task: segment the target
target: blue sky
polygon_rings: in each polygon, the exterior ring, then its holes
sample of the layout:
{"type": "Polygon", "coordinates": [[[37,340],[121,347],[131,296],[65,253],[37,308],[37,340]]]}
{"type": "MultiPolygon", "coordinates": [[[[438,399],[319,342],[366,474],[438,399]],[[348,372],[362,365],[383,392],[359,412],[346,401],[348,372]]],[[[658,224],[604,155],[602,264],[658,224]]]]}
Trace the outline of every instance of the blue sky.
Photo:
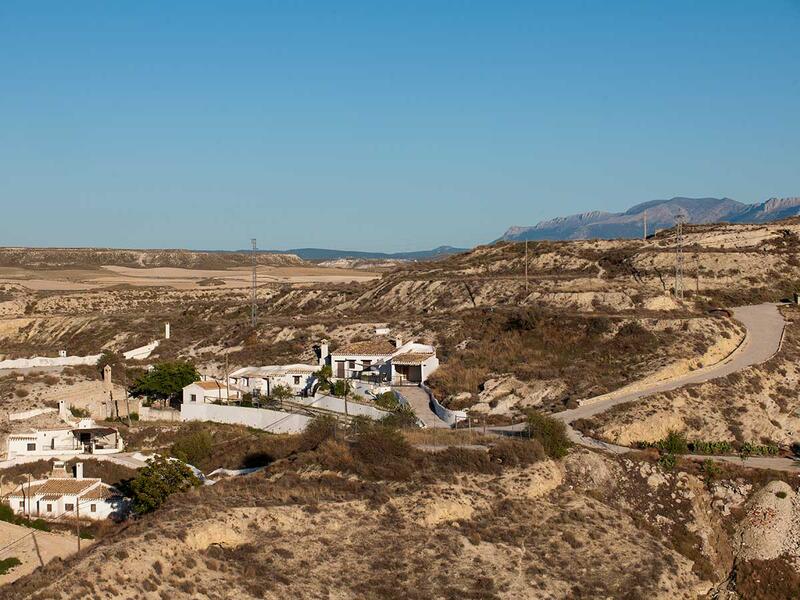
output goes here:
{"type": "Polygon", "coordinates": [[[621,210],[641,201],[676,196],[728,196],[748,203],[800,192],[800,1],[541,2],[383,2],[201,2],[37,2],[4,0],[0,5],[0,245],[241,248],[256,236],[261,248],[318,247],[396,251],[447,245],[469,246],[495,239],[509,226],[592,209],[621,210]]]}

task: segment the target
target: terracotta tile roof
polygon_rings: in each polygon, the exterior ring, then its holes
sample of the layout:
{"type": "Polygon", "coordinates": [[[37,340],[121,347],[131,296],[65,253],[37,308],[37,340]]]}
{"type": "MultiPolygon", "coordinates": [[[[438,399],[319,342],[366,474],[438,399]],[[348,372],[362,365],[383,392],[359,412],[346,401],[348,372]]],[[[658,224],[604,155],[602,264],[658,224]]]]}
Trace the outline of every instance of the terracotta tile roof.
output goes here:
{"type": "Polygon", "coordinates": [[[213,381],[202,381],[194,382],[194,384],[206,390],[218,390],[226,387],[220,382],[212,380],[213,381]]]}
{"type": "Polygon", "coordinates": [[[81,496],[81,500],[102,500],[122,496],[116,490],[107,486],[101,484],[81,496]]]}
{"type": "Polygon", "coordinates": [[[42,487],[43,483],[37,484],[31,484],[30,488],[26,483],[21,485],[8,495],[9,497],[22,498],[29,494],[34,494],[38,493],[38,490],[42,487]]]}
{"type": "Polygon", "coordinates": [[[44,494],[75,495],[79,494],[98,483],[101,479],[89,478],[80,479],[66,478],[52,478],[45,481],[35,493],[44,494]]]}
{"type": "Polygon", "coordinates": [[[333,351],[331,355],[353,355],[376,356],[387,356],[396,351],[396,347],[392,343],[387,340],[377,340],[363,341],[347,344],[333,351]]]}
{"type": "Polygon", "coordinates": [[[396,365],[421,365],[424,361],[433,356],[433,353],[408,352],[392,357],[392,362],[396,365]]]}

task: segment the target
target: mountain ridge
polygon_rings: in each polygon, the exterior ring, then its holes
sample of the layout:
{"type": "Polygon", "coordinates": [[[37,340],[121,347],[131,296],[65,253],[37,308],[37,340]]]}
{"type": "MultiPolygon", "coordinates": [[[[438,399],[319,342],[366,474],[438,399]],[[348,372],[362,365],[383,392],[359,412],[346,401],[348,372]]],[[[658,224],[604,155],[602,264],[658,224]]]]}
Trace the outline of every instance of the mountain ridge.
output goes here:
{"type": "Polygon", "coordinates": [[[702,198],[675,197],[668,199],[654,200],[637,204],[622,212],[590,211],[541,221],[534,226],[512,226],[498,239],[507,241],[634,238],[642,236],[644,212],[647,211],[648,231],[672,227],[678,215],[682,215],[687,222],[699,224],[718,222],[745,223],[762,223],[800,215],[800,197],[771,198],[762,203],[746,204],[727,197],[721,198],[706,197],[702,198]]]}

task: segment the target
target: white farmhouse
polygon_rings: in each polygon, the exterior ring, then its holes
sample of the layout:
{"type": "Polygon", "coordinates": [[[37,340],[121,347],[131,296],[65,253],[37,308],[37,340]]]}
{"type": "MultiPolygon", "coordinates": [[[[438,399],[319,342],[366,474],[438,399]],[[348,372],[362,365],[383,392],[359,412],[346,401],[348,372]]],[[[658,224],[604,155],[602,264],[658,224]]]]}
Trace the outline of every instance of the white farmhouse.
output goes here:
{"type": "Polygon", "coordinates": [[[236,386],[212,379],[200,381],[196,381],[184,387],[182,391],[182,399],[183,403],[221,403],[238,402],[242,400],[243,391],[236,386]]]}
{"type": "Polygon", "coordinates": [[[414,383],[422,383],[434,372],[438,369],[439,363],[434,346],[412,342],[403,343],[399,338],[392,342],[387,339],[378,338],[370,341],[353,342],[337,349],[330,354],[330,361],[333,377],[340,379],[362,379],[395,384],[414,383]]]}
{"type": "Polygon", "coordinates": [[[301,364],[289,364],[287,365],[274,365],[258,367],[244,367],[233,372],[230,376],[231,382],[236,385],[256,396],[271,396],[274,388],[279,385],[288,388],[296,395],[307,395],[311,390],[316,379],[315,374],[321,368],[315,365],[301,364]]]}
{"type": "Polygon", "coordinates": [[[15,514],[49,520],[58,520],[74,518],[97,520],[112,518],[121,518],[128,512],[129,502],[117,489],[104,483],[98,478],[83,478],[83,463],[75,464],[75,477],[69,477],[63,462],[55,461],[51,477],[24,483],[18,487],[5,498],[15,514]]]}
{"type": "Polygon", "coordinates": [[[82,454],[110,454],[121,452],[125,446],[117,428],[98,426],[92,419],[81,419],[76,427],[63,427],[52,429],[30,430],[29,432],[10,434],[7,440],[7,458],[11,459],[18,456],[76,456],[82,454]]]}

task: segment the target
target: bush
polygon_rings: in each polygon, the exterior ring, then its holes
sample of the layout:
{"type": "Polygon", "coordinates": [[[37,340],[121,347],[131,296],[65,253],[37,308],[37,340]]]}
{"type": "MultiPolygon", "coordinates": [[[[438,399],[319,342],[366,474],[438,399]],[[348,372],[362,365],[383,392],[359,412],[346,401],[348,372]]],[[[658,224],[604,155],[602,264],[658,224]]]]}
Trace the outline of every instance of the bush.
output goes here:
{"type": "Polygon", "coordinates": [[[407,458],[411,453],[411,446],[398,430],[378,425],[366,428],[358,435],[354,448],[354,455],[361,461],[372,464],[381,463],[387,463],[393,460],[407,458]]]}
{"type": "Polygon", "coordinates": [[[393,428],[405,429],[418,428],[419,426],[417,416],[409,406],[400,406],[399,408],[390,414],[383,417],[380,421],[381,425],[393,428]]]}
{"type": "Polygon", "coordinates": [[[198,465],[212,454],[214,443],[213,437],[206,431],[200,430],[178,438],[173,444],[171,448],[171,455],[185,462],[194,465],[198,465]]]}
{"type": "Polygon", "coordinates": [[[503,438],[492,446],[489,451],[490,458],[494,461],[501,463],[505,466],[515,467],[520,466],[525,466],[544,459],[547,455],[541,443],[535,439],[527,440],[521,439],[503,438]]]}
{"type": "Polygon", "coordinates": [[[22,388],[16,388],[14,392],[15,396],[19,398],[24,398],[28,396],[30,392],[26,389],[22,388]]]}
{"type": "Polygon", "coordinates": [[[273,387],[270,392],[270,396],[278,400],[287,400],[293,398],[294,394],[290,388],[285,385],[280,384],[273,387]]]}
{"type": "Polygon", "coordinates": [[[4,575],[8,573],[13,568],[22,564],[18,558],[14,557],[9,557],[4,559],[0,560],[0,575],[4,575]]]}
{"type": "Polygon", "coordinates": [[[677,457],[673,454],[662,454],[659,459],[659,465],[665,470],[670,471],[675,467],[677,463],[677,457]]]}
{"type": "Polygon", "coordinates": [[[686,454],[688,451],[688,443],[684,434],[670,429],[667,436],[659,446],[660,449],[669,454],[686,454]]]}
{"type": "Polygon", "coordinates": [[[335,437],[338,425],[336,419],[331,416],[316,416],[309,422],[301,436],[299,447],[300,451],[307,451],[315,449],[325,441],[335,437]]]}
{"type": "Polygon", "coordinates": [[[346,380],[341,379],[336,381],[333,385],[331,389],[333,395],[340,397],[344,397],[347,392],[348,394],[351,390],[351,384],[346,380]]]}
{"type": "Polygon", "coordinates": [[[375,401],[376,406],[383,409],[393,411],[397,410],[400,406],[399,402],[396,395],[393,391],[388,391],[376,396],[375,401]]]}
{"type": "Polygon", "coordinates": [[[78,407],[70,406],[70,411],[73,416],[77,418],[87,418],[91,416],[91,412],[87,409],[83,409],[78,407]]]}
{"type": "Polygon", "coordinates": [[[572,445],[568,437],[565,424],[562,421],[535,411],[528,412],[528,422],[526,428],[526,433],[529,438],[539,442],[547,456],[557,459],[565,456],[572,445]]]}
{"type": "Polygon", "coordinates": [[[128,414],[130,421],[139,421],[140,418],[138,413],[136,412],[132,412],[128,414]]]}

